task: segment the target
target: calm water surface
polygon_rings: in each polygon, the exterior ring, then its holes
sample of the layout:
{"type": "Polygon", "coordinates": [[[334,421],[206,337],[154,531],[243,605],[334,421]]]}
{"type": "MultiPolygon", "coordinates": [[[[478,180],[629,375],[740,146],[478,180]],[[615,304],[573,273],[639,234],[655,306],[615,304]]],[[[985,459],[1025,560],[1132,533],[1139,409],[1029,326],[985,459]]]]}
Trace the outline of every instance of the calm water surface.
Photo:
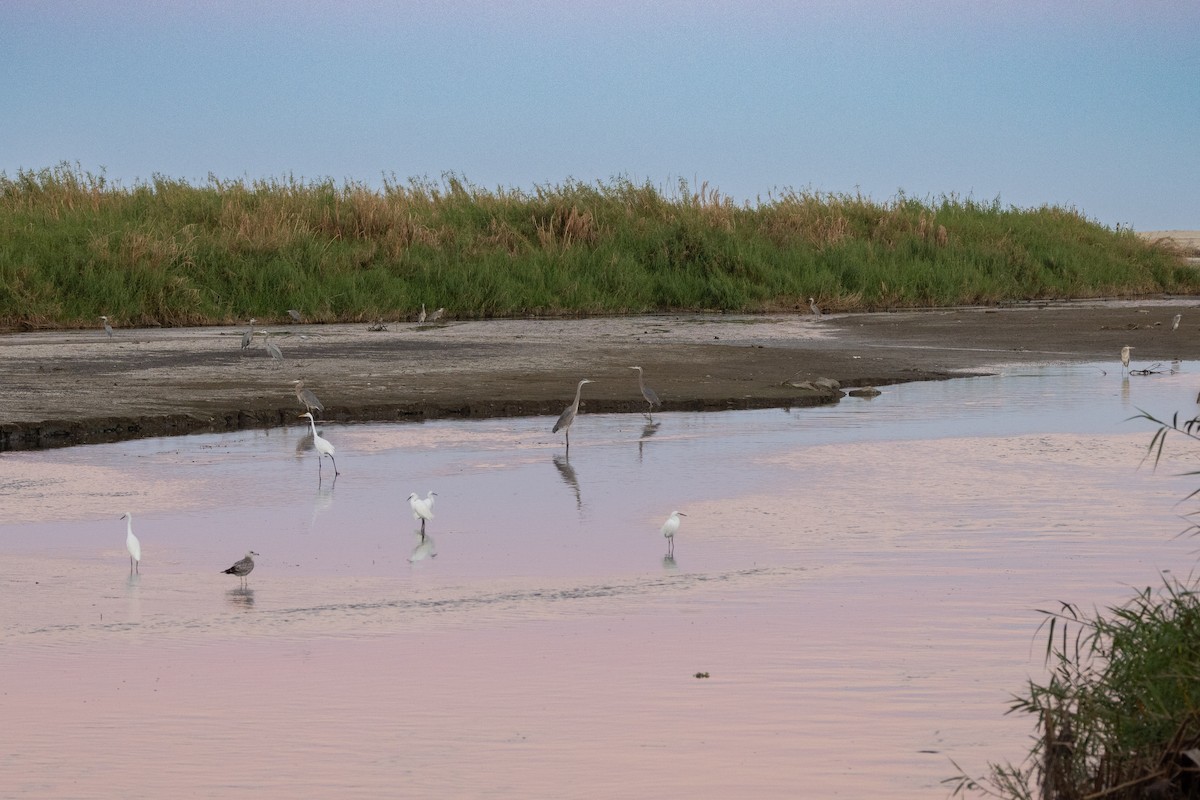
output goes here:
{"type": "Polygon", "coordinates": [[[1158,584],[1162,569],[1186,574],[1195,562],[1195,540],[1177,537],[1194,453],[1179,439],[1156,471],[1140,464],[1154,429],[1129,419],[1140,408],[1164,416],[1196,409],[1197,369],[1185,363],[1175,373],[1125,379],[1108,365],[1004,370],[1000,376],[889,387],[881,397],[816,409],[655,416],[582,414],[575,423],[569,461],[547,418],[401,425],[324,425],[343,475],[319,469],[304,427],[0,455],[0,786],[13,797],[160,797],[168,795],[300,797],[945,797],[951,758],[978,773],[988,759],[1021,759],[1031,730],[1026,719],[1003,716],[1008,697],[1041,670],[1037,607],[1122,603],[1133,587],[1158,584]],[[425,542],[407,508],[407,495],[439,493],[425,542]],[[129,577],[122,514],[129,510],[144,550],[140,576],[129,577]],[[245,588],[221,571],[250,548],[262,554],[245,588]],[[674,508],[686,513],[671,560],[657,528],[674,508]]]}

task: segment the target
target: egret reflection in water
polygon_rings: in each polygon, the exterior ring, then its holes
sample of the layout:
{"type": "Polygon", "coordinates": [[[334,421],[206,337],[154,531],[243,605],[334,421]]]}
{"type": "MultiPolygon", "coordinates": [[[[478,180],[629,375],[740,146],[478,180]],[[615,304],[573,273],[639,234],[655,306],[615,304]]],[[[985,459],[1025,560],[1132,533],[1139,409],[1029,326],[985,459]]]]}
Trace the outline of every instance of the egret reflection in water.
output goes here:
{"type": "Polygon", "coordinates": [[[433,537],[422,530],[418,529],[414,534],[417,540],[416,544],[412,550],[408,559],[409,563],[414,563],[436,557],[436,552],[433,537]]]}
{"type": "Polygon", "coordinates": [[[568,458],[555,454],[552,458],[554,465],[564,482],[572,489],[576,499],[578,509],[582,510],[581,494],[576,472],[570,463],[568,458]]]}

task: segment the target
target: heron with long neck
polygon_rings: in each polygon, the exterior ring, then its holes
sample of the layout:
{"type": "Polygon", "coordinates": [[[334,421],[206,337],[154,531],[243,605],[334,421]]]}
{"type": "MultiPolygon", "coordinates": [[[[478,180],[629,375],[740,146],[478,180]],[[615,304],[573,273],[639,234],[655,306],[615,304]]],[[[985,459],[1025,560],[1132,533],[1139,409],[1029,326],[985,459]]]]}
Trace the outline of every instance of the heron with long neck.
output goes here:
{"type": "Polygon", "coordinates": [[[655,407],[661,406],[661,401],[653,389],[644,384],[643,370],[641,366],[632,366],[631,369],[636,370],[638,374],[639,388],[642,395],[648,403],[649,407],[648,414],[652,421],[652,413],[655,407]]]}
{"type": "Polygon", "coordinates": [[[565,409],[561,414],[552,429],[553,434],[563,429],[566,440],[566,448],[569,453],[569,429],[578,413],[578,409],[581,398],[581,391],[584,384],[594,382],[589,379],[583,379],[578,384],[574,402],[565,409]]]}

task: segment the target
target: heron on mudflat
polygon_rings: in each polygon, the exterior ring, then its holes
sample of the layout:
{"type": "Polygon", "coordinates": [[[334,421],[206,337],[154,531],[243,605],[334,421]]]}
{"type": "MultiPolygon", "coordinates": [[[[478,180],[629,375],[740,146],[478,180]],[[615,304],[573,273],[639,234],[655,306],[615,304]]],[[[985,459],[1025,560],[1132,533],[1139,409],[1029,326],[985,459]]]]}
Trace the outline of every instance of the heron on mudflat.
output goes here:
{"type": "Polygon", "coordinates": [[[642,395],[649,405],[648,415],[652,421],[652,413],[655,407],[661,407],[661,402],[654,390],[644,384],[643,369],[641,366],[632,366],[630,369],[636,370],[638,374],[639,388],[642,395]]]}
{"type": "Polygon", "coordinates": [[[334,456],[335,448],[329,441],[319,435],[315,428],[315,423],[313,415],[309,412],[304,412],[300,417],[309,419],[314,445],[319,454],[319,473],[323,462],[323,457],[328,456],[333,464],[335,471],[335,477],[340,474],[337,468],[334,456]]]}
{"type": "Polygon", "coordinates": [[[297,400],[304,406],[308,412],[324,412],[324,407],[321,402],[311,390],[305,388],[302,380],[293,380],[297,400]]]}
{"type": "Polygon", "coordinates": [[[679,510],[673,511],[661,527],[661,533],[667,539],[668,545],[668,555],[673,556],[673,547],[674,537],[680,526],[681,521],[680,516],[688,516],[679,510]]]}

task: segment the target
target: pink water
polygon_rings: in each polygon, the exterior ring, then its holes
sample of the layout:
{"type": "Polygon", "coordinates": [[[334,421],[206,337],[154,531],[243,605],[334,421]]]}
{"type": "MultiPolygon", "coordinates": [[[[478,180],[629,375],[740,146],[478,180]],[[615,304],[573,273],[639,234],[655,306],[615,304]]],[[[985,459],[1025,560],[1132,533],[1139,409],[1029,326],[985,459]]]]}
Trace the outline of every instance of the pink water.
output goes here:
{"type": "Polygon", "coordinates": [[[324,426],[343,473],[333,486],[328,462],[322,483],[301,429],[156,440],[0,457],[0,797],[831,797],[944,798],[953,760],[977,773],[988,760],[1023,758],[1030,721],[1004,714],[1009,696],[1041,671],[1038,609],[1066,600],[1088,607],[1124,601],[1132,586],[1156,585],[1160,570],[1190,571],[1196,541],[1176,538],[1193,454],[1179,441],[1156,472],[1139,465],[1153,429],[1124,421],[1141,407],[1168,414],[1194,403],[1196,380],[1185,372],[1129,381],[1081,368],[1050,368],[1002,377],[893,388],[881,398],[826,409],[656,416],[657,429],[638,416],[580,415],[568,463],[547,419],[381,426],[324,426]],[[404,498],[431,489],[439,494],[424,551],[404,498]],[[130,509],[144,549],[140,575],[130,578],[120,514],[130,509]],[[262,554],[245,588],[219,572],[251,548],[262,554]],[[686,512],[671,562],[657,527],[676,507],[686,512]]]}

